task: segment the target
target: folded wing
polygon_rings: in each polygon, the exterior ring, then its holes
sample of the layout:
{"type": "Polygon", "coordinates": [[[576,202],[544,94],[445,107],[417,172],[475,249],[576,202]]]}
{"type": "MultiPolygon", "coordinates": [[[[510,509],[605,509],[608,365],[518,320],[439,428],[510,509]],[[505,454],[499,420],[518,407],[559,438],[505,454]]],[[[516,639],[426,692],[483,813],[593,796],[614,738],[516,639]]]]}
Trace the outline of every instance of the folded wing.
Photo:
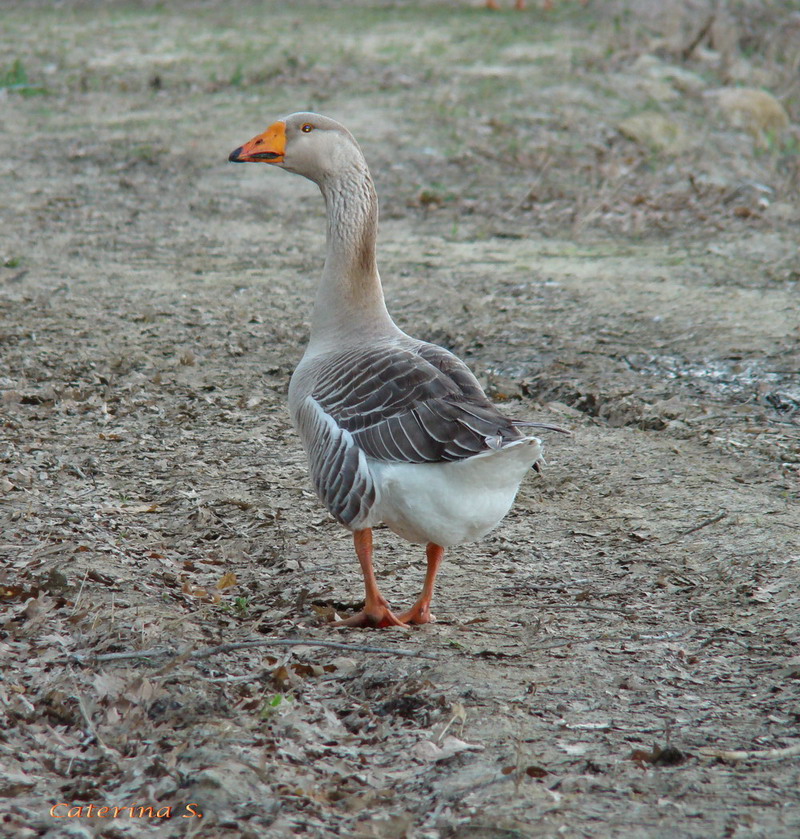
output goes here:
{"type": "Polygon", "coordinates": [[[489,402],[476,379],[463,362],[442,348],[420,342],[404,347],[390,345],[378,351],[350,350],[329,361],[312,395],[321,408],[342,429],[350,433],[356,445],[369,456],[387,462],[426,463],[459,461],[519,439],[524,435],[489,402]]]}

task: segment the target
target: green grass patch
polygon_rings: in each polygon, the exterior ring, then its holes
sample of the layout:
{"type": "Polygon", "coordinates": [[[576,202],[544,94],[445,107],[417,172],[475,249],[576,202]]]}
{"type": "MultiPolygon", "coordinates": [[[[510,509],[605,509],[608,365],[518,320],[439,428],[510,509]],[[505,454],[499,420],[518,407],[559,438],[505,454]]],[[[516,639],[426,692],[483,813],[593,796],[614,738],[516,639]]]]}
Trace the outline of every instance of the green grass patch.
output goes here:
{"type": "Polygon", "coordinates": [[[48,92],[45,87],[37,84],[31,83],[27,72],[20,58],[14,60],[10,68],[0,75],[0,88],[19,93],[24,96],[44,95],[48,92]]]}

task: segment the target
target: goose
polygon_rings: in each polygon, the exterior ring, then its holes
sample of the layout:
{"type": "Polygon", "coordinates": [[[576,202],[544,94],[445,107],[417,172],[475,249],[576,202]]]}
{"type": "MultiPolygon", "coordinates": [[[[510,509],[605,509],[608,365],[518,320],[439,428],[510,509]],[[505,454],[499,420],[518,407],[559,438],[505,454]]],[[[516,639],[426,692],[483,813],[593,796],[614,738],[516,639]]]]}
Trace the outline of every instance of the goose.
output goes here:
{"type": "Polygon", "coordinates": [[[550,425],[508,419],[491,404],[474,375],[461,360],[445,348],[410,337],[396,325],[388,313],[376,262],[378,199],[365,158],[352,133],[331,118],[312,113],[294,113],[280,120],[228,155],[231,162],[266,163],[308,178],[320,187],[327,213],[326,257],[312,312],[309,342],[289,384],[289,412],[304,447],[313,488],[335,520],[351,531],[365,586],[364,609],[336,624],[342,626],[380,627],[427,623],[435,619],[430,610],[435,581],[445,548],[480,539],[499,524],[511,507],[523,477],[543,464],[542,440],[525,432],[529,427],[563,431],[550,425]],[[409,610],[395,614],[379,590],[373,566],[373,528],[382,523],[408,542],[426,545],[427,566],[421,595],[409,610]]]}

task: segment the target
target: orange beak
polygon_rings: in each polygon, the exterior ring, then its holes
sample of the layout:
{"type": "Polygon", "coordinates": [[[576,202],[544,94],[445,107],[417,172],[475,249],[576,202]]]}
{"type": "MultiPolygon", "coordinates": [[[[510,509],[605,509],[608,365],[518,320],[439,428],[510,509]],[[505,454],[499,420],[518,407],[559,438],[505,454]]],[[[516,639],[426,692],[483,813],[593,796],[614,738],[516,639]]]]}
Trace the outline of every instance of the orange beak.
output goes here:
{"type": "Polygon", "coordinates": [[[254,162],[279,163],[283,161],[286,140],[285,129],[285,122],[281,120],[274,123],[264,132],[233,151],[229,156],[229,162],[254,162]]]}

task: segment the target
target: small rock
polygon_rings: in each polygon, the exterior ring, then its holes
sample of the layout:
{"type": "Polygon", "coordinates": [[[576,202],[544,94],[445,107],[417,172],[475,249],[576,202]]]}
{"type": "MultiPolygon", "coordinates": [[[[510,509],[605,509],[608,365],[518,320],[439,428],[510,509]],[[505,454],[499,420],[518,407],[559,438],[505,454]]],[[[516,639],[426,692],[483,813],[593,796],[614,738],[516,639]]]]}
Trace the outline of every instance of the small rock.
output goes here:
{"type": "Polygon", "coordinates": [[[599,408],[598,415],[612,427],[621,427],[640,423],[642,419],[642,404],[634,398],[628,397],[620,397],[615,399],[609,399],[599,408]]]}
{"type": "Polygon", "coordinates": [[[640,145],[659,152],[665,152],[669,154],[677,154],[689,147],[689,141],[683,128],[676,122],[656,111],[647,111],[632,116],[620,122],[617,127],[621,134],[640,145]]]}
{"type": "Polygon", "coordinates": [[[687,407],[677,396],[673,396],[668,399],[656,401],[650,408],[650,412],[653,416],[668,419],[681,419],[685,418],[688,412],[687,407]]]}
{"type": "Polygon", "coordinates": [[[753,88],[724,88],[709,92],[709,96],[713,96],[720,111],[732,127],[746,131],[759,141],[764,141],[766,134],[770,132],[779,133],[785,130],[790,124],[787,112],[776,98],[766,91],[753,88]]]}

